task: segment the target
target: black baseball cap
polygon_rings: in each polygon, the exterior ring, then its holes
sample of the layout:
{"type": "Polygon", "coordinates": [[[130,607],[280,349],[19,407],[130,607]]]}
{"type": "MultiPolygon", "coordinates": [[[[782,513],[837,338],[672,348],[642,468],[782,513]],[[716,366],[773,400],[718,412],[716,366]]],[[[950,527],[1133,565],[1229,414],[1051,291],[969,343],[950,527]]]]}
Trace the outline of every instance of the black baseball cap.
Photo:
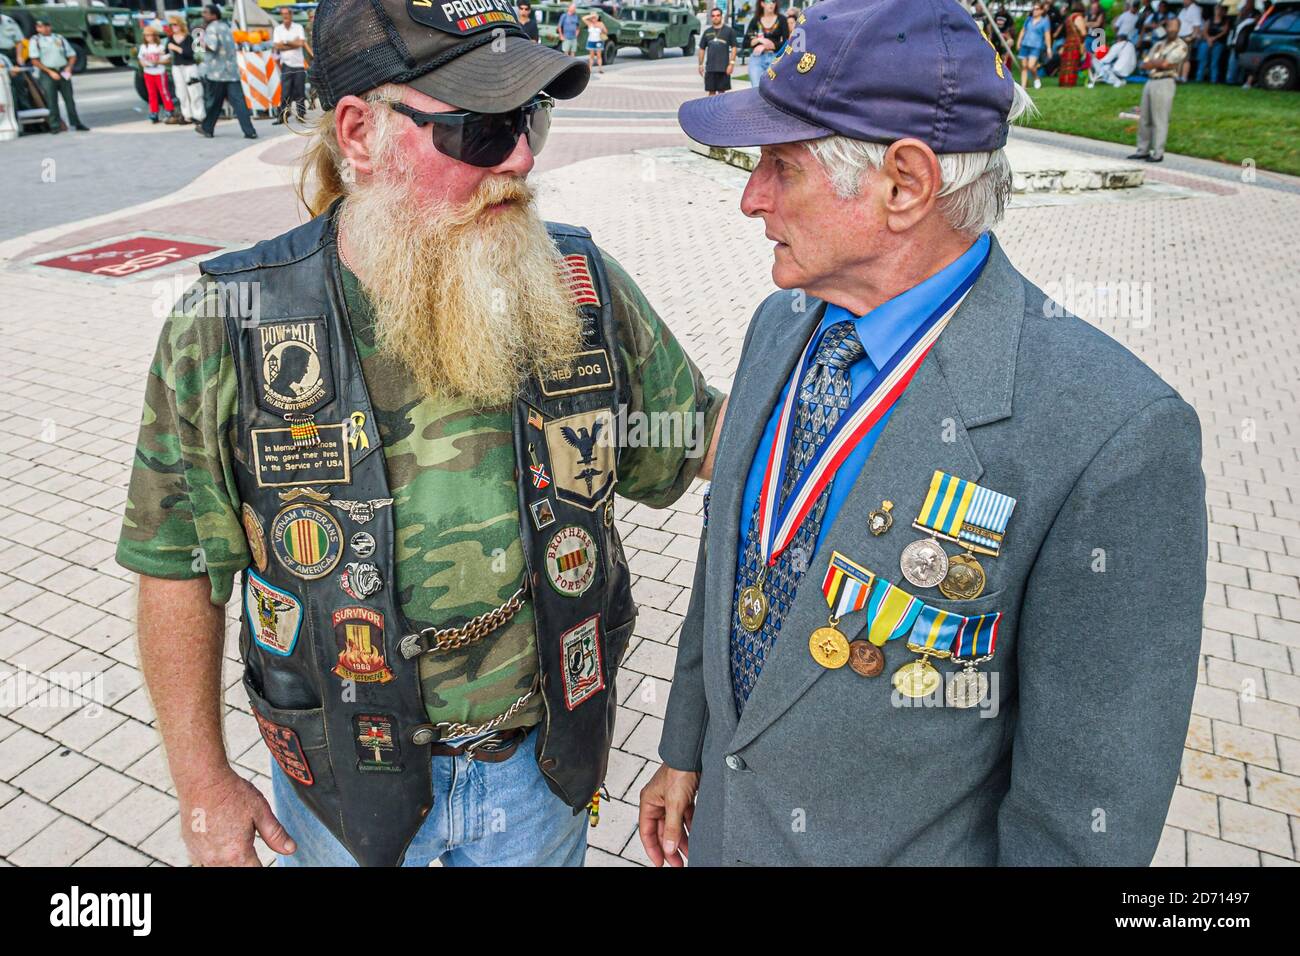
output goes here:
{"type": "Polygon", "coordinates": [[[477,112],[502,113],[518,108],[541,91],[560,99],[576,97],[586,87],[590,72],[586,63],[532,41],[519,22],[511,0],[322,0],[317,8],[312,38],[313,59],[311,78],[325,108],[331,110],[344,95],[360,95],[386,83],[404,84],[455,107],[477,112]]]}

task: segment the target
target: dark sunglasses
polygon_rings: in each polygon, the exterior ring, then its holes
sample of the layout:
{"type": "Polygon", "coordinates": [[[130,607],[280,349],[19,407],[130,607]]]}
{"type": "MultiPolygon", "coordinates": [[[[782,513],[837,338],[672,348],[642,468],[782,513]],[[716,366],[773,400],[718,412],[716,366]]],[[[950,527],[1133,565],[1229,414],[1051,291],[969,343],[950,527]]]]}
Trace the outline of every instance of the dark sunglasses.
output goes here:
{"type": "Polygon", "coordinates": [[[439,151],[453,159],[480,167],[492,167],[502,163],[514,150],[521,134],[526,136],[533,155],[540,153],[546,142],[550,126],[553,101],[550,97],[538,96],[517,109],[503,113],[484,113],[461,111],[431,113],[418,111],[402,103],[389,103],[392,109],[410,118],[419,126],[432,125],[432,141],[439,151]]]}

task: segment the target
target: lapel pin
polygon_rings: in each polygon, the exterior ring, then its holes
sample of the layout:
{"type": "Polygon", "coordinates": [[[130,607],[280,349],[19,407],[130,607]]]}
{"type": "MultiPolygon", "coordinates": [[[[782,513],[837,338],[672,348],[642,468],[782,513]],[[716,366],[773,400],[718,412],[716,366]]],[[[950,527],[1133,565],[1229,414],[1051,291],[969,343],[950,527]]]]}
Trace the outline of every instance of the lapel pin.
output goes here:
{"type": "Polygon", "coordinates": [[[887,499],[882,501],[880,507],[869,512],[869,530],[875,536],[880,536],[884,534],[892,527],[893,519],[891,512],[894,506],[893,502],[887,499]]]}

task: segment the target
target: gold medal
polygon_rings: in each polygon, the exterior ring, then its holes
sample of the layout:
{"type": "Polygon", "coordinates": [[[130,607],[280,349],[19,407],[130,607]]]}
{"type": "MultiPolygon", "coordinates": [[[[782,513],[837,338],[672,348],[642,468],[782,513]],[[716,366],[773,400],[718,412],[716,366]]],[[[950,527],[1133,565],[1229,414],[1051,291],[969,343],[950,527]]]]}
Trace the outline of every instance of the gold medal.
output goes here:
{"type": "Polygon", "coordinates": [[[892,679],[895,689],[901,694],[910,698],[920,698],[927,697],[935,691],[942,681],[941,675],[929,662],[926,656],[903,665],[894,673],[892,679]]]}
{"type": "Polygon", "coordinates": [[[809,646],[810,652],[819,665],[828,669],[837,669],[848,663],[850,655],[849,643],[844,634],[834,627],[828,625],[816,629],[810,637],[809,646]]]}
{"type": "Polygon", "coordinates": [[[971,600],[979,596],[984,590],[986,579],[984,570],[972,553],[966,553],[949,557],[947,574],[937,587],[945,597],[954,600],[971,600]]]}
{"type": "Polygon", "coordinates": [[[738,603],[738,613],[742,627],[751,634],[761,630],[769,610],[769,605],[763,589],[767,568],[763,567],[756,582],[742,589],[738,603]]]}

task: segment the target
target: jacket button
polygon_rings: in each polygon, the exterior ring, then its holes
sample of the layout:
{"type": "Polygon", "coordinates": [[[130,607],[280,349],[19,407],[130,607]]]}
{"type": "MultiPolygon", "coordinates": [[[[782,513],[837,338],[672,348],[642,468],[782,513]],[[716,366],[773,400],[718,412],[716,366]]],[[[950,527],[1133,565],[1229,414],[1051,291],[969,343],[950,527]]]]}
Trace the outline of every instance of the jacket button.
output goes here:
{"type": "Polygon", "coordinates": [[[428,727],[418,727],[411,733],[411,742],[417,746],[421,746],[430,744],[434,741],[435,735],[433,730],[428,727]]]}
{"type": "Polygon", "coordinates": [[[742,758],[735,754],[728,754],[725,761],[728,768],[734,771],[744,770],[746,765],[742,758]]]}
{"type": "Polygon", "coordinates": [[[552,770],[556,767],[557,763],[555,758],[548,757],[541,760],[540,767],[545,770],[552,770]]]}

